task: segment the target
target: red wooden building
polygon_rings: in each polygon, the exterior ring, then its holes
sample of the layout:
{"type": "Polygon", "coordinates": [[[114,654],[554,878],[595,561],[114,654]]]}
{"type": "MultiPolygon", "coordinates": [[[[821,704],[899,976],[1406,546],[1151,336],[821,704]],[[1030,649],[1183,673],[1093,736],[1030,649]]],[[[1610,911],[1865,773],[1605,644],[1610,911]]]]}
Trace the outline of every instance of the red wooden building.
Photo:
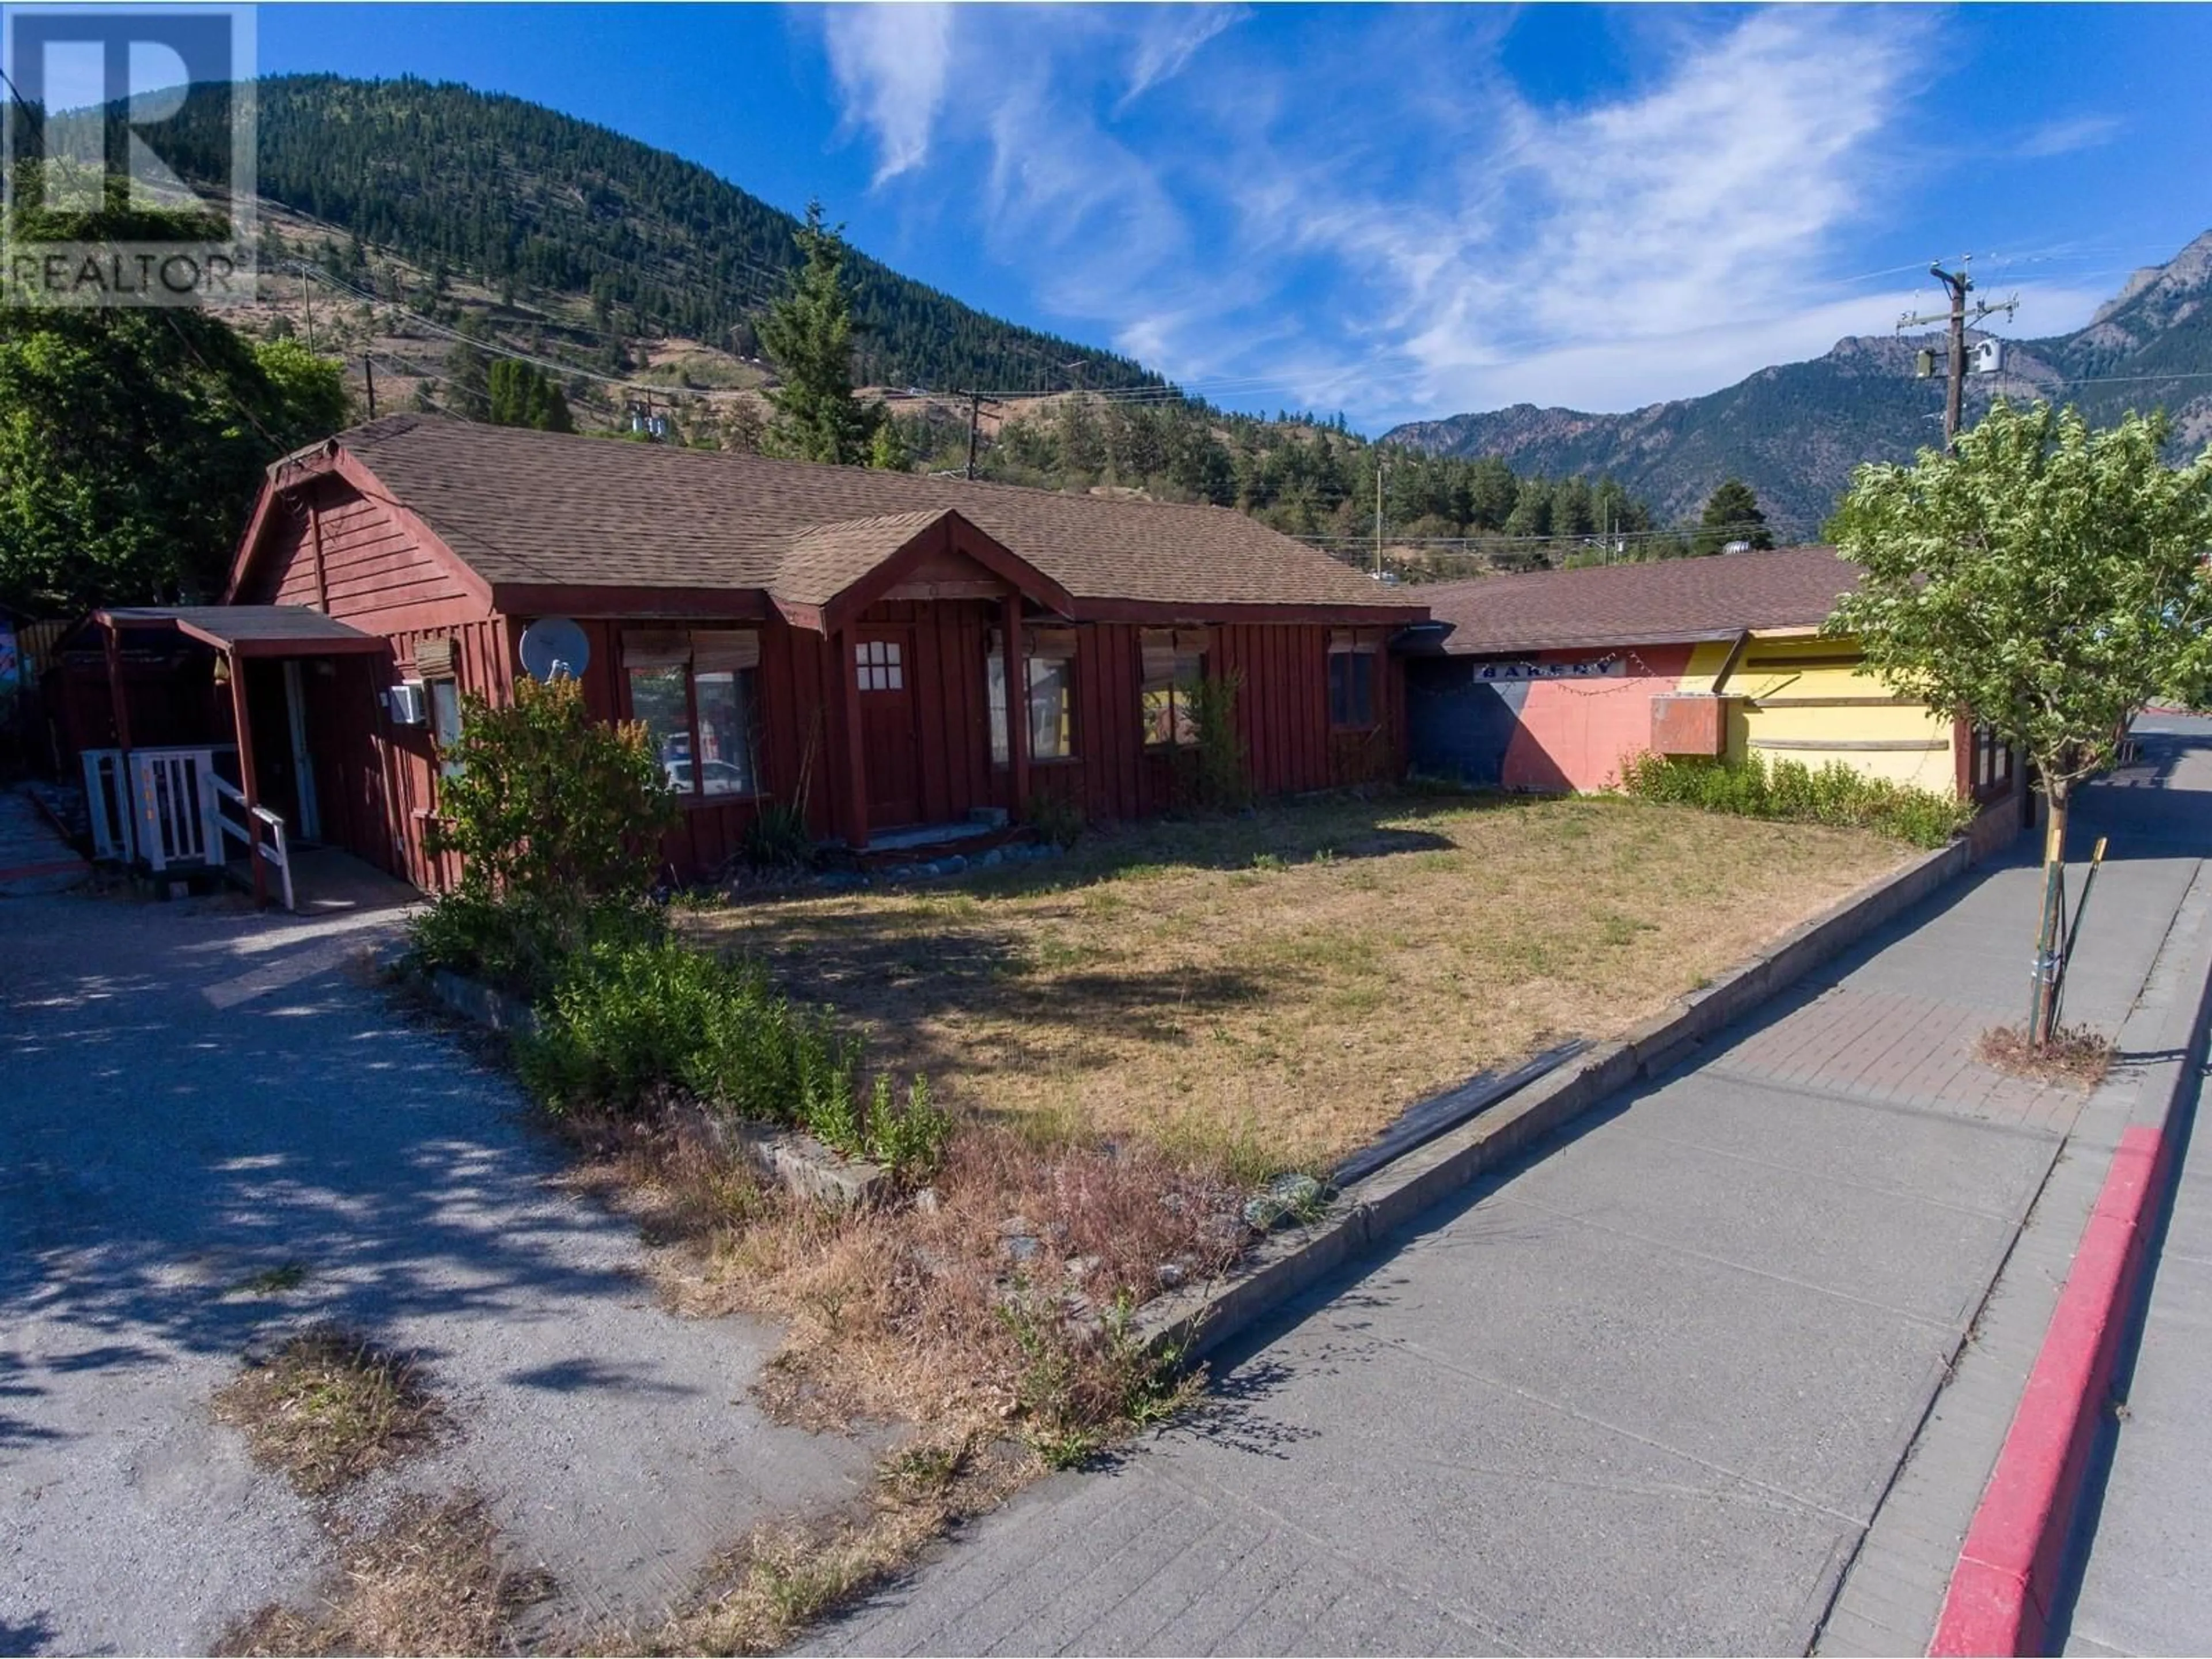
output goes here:
{"type": "MultiPolygon", "coordinates": [[[[1428,615],[1421,603],[1235,513],[495,428],[409,413],[368,422],[275,465],[240,546],[225,605],[290,642],[255,647],[236,679],[235,733],[259,756],[258,804],[422,887],[439,885],[422,836],[437,807],[437,738],[456,729],[461,693],[509,697],[526,635],[559,642],[596,714],[645,721],[684,811],[666,854],[679,874],[706,873],[735,853],[762,800],[801,799],[817,838],[859,850],[921,829],[1024,816],[1037,794],[1062,795],[1093,822],[1141,817],[1175,804],[1194,682],[1236,677],[1238,726],[1259,791],[1273,794],[1389,778],[1403,766],[1405,696],[1391,639],[1428,615]],[[1022,665],[1022,718],[1006,720],[1008,642],[1022,665]]],[[[146,611],[118,617],[110,643],[141,645],[167,625],[146,611]]]]}

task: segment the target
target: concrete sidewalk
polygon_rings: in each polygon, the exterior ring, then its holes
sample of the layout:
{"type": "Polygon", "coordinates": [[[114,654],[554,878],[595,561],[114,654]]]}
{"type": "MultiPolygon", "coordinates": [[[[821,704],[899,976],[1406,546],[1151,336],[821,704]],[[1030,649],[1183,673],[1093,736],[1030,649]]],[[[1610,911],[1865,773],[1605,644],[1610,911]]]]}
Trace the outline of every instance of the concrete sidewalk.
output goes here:
{"type": "MultiPolygon", "coordinates": [[[[818,1650],[843,1652],[1804,1651],[1814,1640],[2082,1103],[2080,1094],[1998,1077],[1972,1059],[1980,1030],[2021,1017],[2039,877],[2021,852],[1939,894],[1670,1074],[1625,1093],[1431,1214],[1220,1358],[1211,1404],[1103,1473],[1054,1478],[988,1518],[901,1586],[817,1635],[818,1650]]],[[[2118,840],[2069,993],[2068,1018],[2115,1031],[2138,999],[2198,870],[2193,853],[2131,857],[2118,840]]],[[[1869,1574],[1848,1635],[1892,1651],[1923,1646],[1935,1602],[1878,1617],[1880,1582],[1869,1574]]],[[[1940,1588],[1959,1540],[1930,1535],[1901,1546],[1940,1588]]],[[[2117,789],[2097,805],[2123,836],[2130,811],[2117,789]]]]}
{"type": "Polygon", "coordinates": [[[2094,1506],[2070,1616],[2055,1623],[2051,1650],[2071,1654],[2198,1654],[2212,1651],[2212,1422],[2205,1409],[2206,1379],[2212,1378],[2212,1137],[2192,1133],[2155,1272],[2132,1376],[2119,1380],[2128,1412],[2112,1434],[2100,1503],[2094,1506]]]}

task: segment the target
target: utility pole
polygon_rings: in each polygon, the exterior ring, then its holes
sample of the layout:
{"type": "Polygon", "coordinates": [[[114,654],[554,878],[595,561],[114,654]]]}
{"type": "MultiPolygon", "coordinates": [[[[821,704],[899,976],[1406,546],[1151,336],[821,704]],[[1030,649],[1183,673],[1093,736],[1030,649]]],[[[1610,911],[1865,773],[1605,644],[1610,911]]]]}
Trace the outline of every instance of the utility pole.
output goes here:
{"type": "MultiPolygon", "coordinates": [[[[1945,453],[1952,453],[1962,420],[1964,381],[1966,370],[1966,331],[1969,321],[1978,322],[2002,310],[2010,320],[2018,305],[2017,294],[2001,302],[1976,301],[1969,318],[1966,296],[1974,289],[1970,272],[1971,255],[1963,257],[1958,271],[1946,271],[1940,263],[1930,264],[1929,271],[1948,290],[1951,303],[1948,313],[1921,314],[1907,313],[1899,319],[1897,331],[1948,321],[1947,385],[1944,416],[1945,453]]],[[[1930,353],[1922,352],[1920,368],[1923,374],[1931,371],[1930,353]]]]}
{"type": "Polygon", "coordinates": [[[307,267],[303,263],[300,269],[303,302],[306,313],[306,324],[308,349],[311,354],[314,351],[314,333],[311,290],[307,267]]]}
{"type": "Polygon", "coordinates": [[[967,480],[973,481],[975,477],[979,436],[980,407],[985,402],[997,405],[1001,400],[975,391],[956,392],[955,396],[966,398],[969,404],[969,419],[966,462],[963,474],[967,480]]]}
{"type": "Polygon", "coordinates": [[[368,410],[370,420],[376,418],[376,394],[373,359],[364,353],[363,362],[367,396],[368,410]]]}
{"type": "Polygon", "coordinates": [[[1387,470],[1387,462],[1378,455],[1376,465],[1376,481],[1374,575],[1379,580],[1384,574],[1383,552],[1384,521],[1384,479],[1387,470]]]}

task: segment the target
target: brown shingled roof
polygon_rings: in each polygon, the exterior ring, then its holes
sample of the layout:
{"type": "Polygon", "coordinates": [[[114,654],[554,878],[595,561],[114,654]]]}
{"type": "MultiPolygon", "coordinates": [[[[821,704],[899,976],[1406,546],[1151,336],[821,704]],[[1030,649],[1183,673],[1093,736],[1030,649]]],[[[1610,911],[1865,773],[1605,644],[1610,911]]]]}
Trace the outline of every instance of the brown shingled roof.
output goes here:
{"type": "Polygon", "coordinates": [[[1416,620],[1425,596],[1384,586],[1234,511],[1108,498],[473,424],[407,413],[370,422],[334,439],[492,585],[774,589],[782,571],[810,592],[873,549],[888,557],[899,520],[921,527],[949,508],[1082,601],[1206,608],[1267,605],[1383,610],[1416,620]]]}
{"type": "Polygon", "coordinates": [[[1416,591],[1429,604],[1433,621],[1449,626],[1442,647],[1448,654],[1475,655],[1526,650],[1614,647],[1731,637],[1745,630],[1817,626],[1856,584],[1857,568],[1826,545],[1532,574],[1419,586],[1416,591]]]}
{"type": "Polygon", "coordinates": [[[788,603],[821,605],[949,515],[949,509],[923,510],[811,526],[791,538],[772,584],[775,595],[788,603]]]}

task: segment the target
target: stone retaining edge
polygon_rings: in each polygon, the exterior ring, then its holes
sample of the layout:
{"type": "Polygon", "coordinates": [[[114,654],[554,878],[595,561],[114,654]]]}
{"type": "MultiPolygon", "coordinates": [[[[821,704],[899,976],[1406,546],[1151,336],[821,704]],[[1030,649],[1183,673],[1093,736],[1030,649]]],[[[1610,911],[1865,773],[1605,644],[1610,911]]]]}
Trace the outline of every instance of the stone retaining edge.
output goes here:
{"type": "Polygon", "coordinates": [[[1832,958],[1968,868],[1972,848],[1962,838],[1869,884],[1697,992],[1509,1097],[1505,1101],[1345,1188],[1317,1223],[1270,1235],[1224,1278],[1164,1293],[1142,1306],[1132,1323],[1132,1334],[1152,1350],[1188,1359],[1203,1355],[1480,1176],[1635,1081],[1665,1072],[1707,1037],[1832,958]]]}

